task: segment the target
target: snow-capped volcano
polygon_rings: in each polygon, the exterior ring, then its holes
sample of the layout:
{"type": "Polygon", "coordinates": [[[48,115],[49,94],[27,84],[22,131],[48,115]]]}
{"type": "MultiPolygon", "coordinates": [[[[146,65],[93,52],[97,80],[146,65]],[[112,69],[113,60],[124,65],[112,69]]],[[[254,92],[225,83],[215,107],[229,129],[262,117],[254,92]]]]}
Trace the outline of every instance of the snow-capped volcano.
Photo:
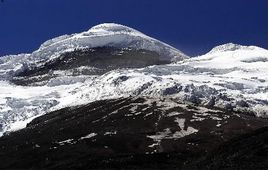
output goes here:
{"type": "Polygon", "coordinates": [[[188,57],[180,51],[162,42],[152,38],[134,29],[119,24],[109,23],[101,24],[93,27],[87,31],[80,33],[70,35],[66,35],[55,38],[48,41],[41,45],[39,49],[32,54],[32,58],[34,59],[38,58],[47,60],[48,59],[52,59],[66,52],[72,51],[76,49],[92,48],[99,47],[109,47],[126,48],[143,49],[159,53],[161,57],[165,60],[170,60],[174,61],[181,60],[188,57]]]}
{"type": "Polygon", "coordinates": [[[174,61],[181,60],[188,57],[180,51],[162,42],[145,35],[137,30],[118,24],[110,23],[106,23],[95,26],[88,30],[88,31],[76,34],[61,36],[54,39],[48,41],[41,45],[40,49],[33,53],[33,57],[37,56],[42,58],[48,55],[53,58],[65,52],[75,50],[73,49],[90,48],[101,47],[108,46],[120,48],[128,48],[143,49],[159,53],[163,60],[170,60],[174,61]]]}
{"type": "Polygon", "coordinates": [[[7,56],[0,58],[0,134],[7,131],[16,129],[20,126],[24,127],[26,122],[31,118],[62,108],[84,104],[99,100],[133,96],[142,96],[172,98],[178,101],[213,108],[219,108],[234,112],[241,112],[267,118],[268,106],[268,51],[259,47],[228,44],[216,47],[208,53],[202,56],[190,58],[178,50],[162,42],[149,37],[131,28],[116,24],[102,24],[92,28],[85,32],[76,34],[63,36],[47,41],[37,50],[30,54],[22,54],[15,56],[7,56]]]}
{"type": "Polygon", "coordinates": [[[188,57],[180,51],[171,46],[160,41],[150,37],[134,29],[119,24],[109,23],[105,24],[101,24],[93,27],[87,31],[70,35],[64,35],[47,41],[41,45],[39,49],[30,54],[23,54],[12,56],[5,56],[0,59],[0,63],[2,63],[1,70],[0,80],[4,80],[25,71],[30,70],[34,68],[38,68],[43,66],[50,62],[61,59],[64,54],[72,52],[79,50],[84,50],[104,47],[108,47],[125,50],[126,49],[145,50],[159,54],[155,58],[160,61],[168,62],[179,61],[190,57],[188,57]]]}
{"type": "Polygon", "coordinates": [[[159,53],[161,57],[165,60],[169,60],[176,61],[184,59],[188,57],[180,51],[171,46],[164,43],[148,36],[134,29],[118,24],[110,23],[102,24],[95,26],[88,30],[88,31],[76,34],[62,36],[48,41],[41,45],[40,49],[35,52],[34,55],[39,53],[43,54],[47,54],[51,53],[53,56],[69,51],[76,49],[87,48],[103,47],[105,46],[121,48],[126,48],[143,49],[159,53]]]}
{"type": "Polygon", "coordinates": [[[180,51],[162,42],[145,35],[137,30],[118,24],[110,23],[106,23],[95,26],[88,30],[88,31],[76,34],[68,35],[61,36],[54,39],[48,41],[41,45],[40,49],[33,53],[33,57],[37,56],[42,58],[42,54],[47,55],[51,54],[52,58],[67,51],[71,51],[75,49],[101,47],[108,46],[120,48],[129,48],[142,49],[158,52],[163,60],[170,60],[175,61],[182,60],[188,57],[180,51]]]}

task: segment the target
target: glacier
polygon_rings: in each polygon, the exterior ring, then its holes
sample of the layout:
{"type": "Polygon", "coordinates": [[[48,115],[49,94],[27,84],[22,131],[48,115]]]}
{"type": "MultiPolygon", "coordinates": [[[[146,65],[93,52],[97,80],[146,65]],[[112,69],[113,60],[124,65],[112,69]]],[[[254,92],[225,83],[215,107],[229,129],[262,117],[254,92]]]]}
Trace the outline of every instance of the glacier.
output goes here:
{"type": "Polygon", "coordinates": [[[166,97],[200,106],[212,108],[214,107],[233,112],[240,112],[268,119],[268,50],[254,46],[244,46],[230,43],[218,46],[214,48],[209,52],[201,56],[189,57],[178,50],[162,42],[145,35],[138,31],[122,25],[116,24],[102,24],[96,26],[85,32],[57,37],[42,44],[39,49],[30,54],[23,54],[6,56],[0,57],[0,136],[7,132],[17,130],[23,127],[33,118],[62,108],[86,104],[98,100],[109,99],[133,96],[146,96],[159,98],[166,97]],[[82,75],[76,76],[68,74],[68,70],[62,71],[58,71],[60,76],[53,78],[49,81],[36,86],[21,86],[14,84],[10,81],[16,74],[30,68],[43,66],[47,62],[59,57],[64,53],[73,51],[77,49],[100,47],[111,46],[123,48],[127,48],[144,49],[156,52],[162,57],[171,61],[171,64],[158,65],[154,65],[142,68],[122,69],[113,70],[101,75],[82,75]]]}

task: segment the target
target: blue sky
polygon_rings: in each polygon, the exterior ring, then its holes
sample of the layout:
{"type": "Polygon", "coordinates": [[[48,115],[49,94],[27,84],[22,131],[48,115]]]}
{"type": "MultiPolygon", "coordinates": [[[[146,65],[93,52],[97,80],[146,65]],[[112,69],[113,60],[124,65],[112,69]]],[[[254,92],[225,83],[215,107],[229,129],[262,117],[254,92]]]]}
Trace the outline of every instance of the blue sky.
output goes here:
{"type": "Polygon", "coordinates": [[[148,35],[170,44],[188,54],[193,56],[205,53],[215,46],[221,44],[231,42],[246,45],[256,45],[268,49],[268,0],[5,0],[0,6],[0,55],[30,52],[38,48],[42,42],[60,35],[84,31],[97,24],[107,22],[113,22],[123,24],[135,28],[148,35]]]}

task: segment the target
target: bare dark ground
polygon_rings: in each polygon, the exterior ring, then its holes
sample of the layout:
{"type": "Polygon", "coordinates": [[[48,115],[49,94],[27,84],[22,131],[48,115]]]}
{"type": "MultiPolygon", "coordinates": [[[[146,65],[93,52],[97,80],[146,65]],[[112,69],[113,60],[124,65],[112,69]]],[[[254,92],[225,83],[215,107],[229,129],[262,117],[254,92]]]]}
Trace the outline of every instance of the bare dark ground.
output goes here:
{"type": "Polygon", "coordinates": [[[197,114],[197,107],[193,106],[189,106],[185,108],[178,106],[166,109],[158,105],[157,99],[150,103],[148,98],[123,98],[119,99],[98,101],[90,104],[73,108],[66,108],[37,118],[30,123],[27,128],[19,131],[7,134],[0,139],[0,169],[120,169],[212,169],[268,169],[268,120],[220,110],[216,110],[212,112],[208,111],[208,115],[198,116],[206,118],[202,121],[193,121],[193,117],[197,114]],[[163,139],[158,143],[148,136],[156,135],[168,128],[171,134],[183,130],[187,130],[188,126],[198,130],[198,132],[179,138],[171,138],[167,137],[163,139]],[[183,129],[177,124],[176,119],[185,120],[183,129]],[[174,112],[179,114],[172,116],[167,116],[174,112]]]}

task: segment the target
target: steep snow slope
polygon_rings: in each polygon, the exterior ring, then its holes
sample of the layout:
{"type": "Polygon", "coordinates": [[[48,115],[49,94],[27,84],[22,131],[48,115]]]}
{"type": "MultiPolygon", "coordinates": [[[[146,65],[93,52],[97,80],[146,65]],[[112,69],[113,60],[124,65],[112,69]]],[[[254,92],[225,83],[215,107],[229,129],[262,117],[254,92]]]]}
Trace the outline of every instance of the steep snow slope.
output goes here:
{"type": "Polygon", "coordinates": [[[9,82],[13,75],[32,66],[37,67],[50,60],[57,58],[60,54],[80,48],[89,48],[99,46],[108,46],[108,45],[125,48],[125,46],[155,51],[171,60],[175,58],[183,59],[187,57],[177,50],[167,45],[146,36],[137,31],[124,26],[112,24],[103,24],[92,28],[88,31],[80,34],[59,37],[46,42],[36,51],[31,54],[4,57],[0,59],[0,133],[18,129],[17,124],[21,127],[25,126],[29,118],[62,108],[69,106],[74,106],[87,103],[98,100],[132,96],[168,97],[180,101],[187,103],[192,103],[198,106],[217,107],[230,111],[237,111],[262,117],[268,117],[268,51],[264,49],[252,46],[243,46],[232,44],[227,44],[216,47],[207,54],[197,57],[183,60],[173,64],[152,66],[138,69],[124,69],[111,71],[102,75],[78,75],[69,74],[69,70],[54,71],[58,76],[47,81],[35,87],[29,86],[17,86],[9,82]]]}
{"type": "Polygon", "coordinates": [[[25,85],[23,86],[32,85],[41,85],[45,83],[53,78],[57,77],[61,77],[61,73],[66,73],[69,75],[83,76],[88,75],[101,75],[115,69],[138,68],[142,68],[147,66],[154,65],[167,64],[172,62],[168,61],[164,61],[160,59],[160,55],[156,52],[145,50],[139,50],[131,48],[127,48],[103,47],[94,48],[79,50],[77,50],[63,54],[58,58],[52,61],[47,61],[43,66],[24,70],[12,77],[11,82],[18,85],[25,85]]]}

